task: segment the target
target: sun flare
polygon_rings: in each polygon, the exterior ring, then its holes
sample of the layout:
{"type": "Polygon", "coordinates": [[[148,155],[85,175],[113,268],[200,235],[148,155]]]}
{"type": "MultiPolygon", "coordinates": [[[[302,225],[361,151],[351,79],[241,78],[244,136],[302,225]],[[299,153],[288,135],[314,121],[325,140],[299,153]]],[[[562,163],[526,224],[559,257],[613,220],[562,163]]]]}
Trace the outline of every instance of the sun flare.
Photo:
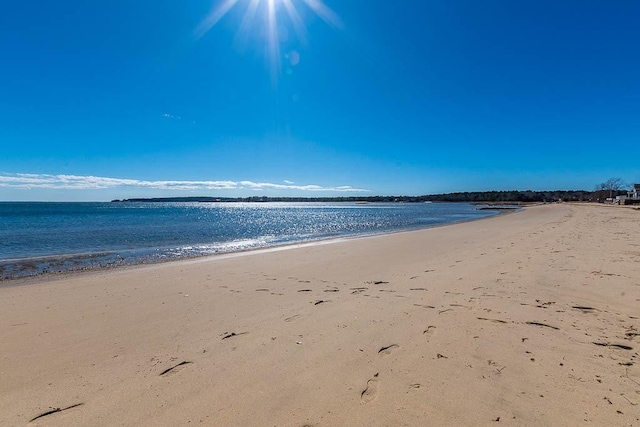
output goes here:
{"type": "MultiPolygon", "coordinates": [[[[261,17],[264,22],[265,32],[264,36],[268,53],[271,71],[274,78],[279,72],[281,58],[278,13],[279,9],[284,9],[288,18],[288,25],[292,26],[298,41],[303,45],[307,45],[307,31],[299,10],[302,4],[329,25],[335,28],[341,29],[343,25],[338,15],[320,0],[221,0],[216,2],[211,11],[200,23],[194,31],[195,38],[200,39],[208,32],[237,5],[239,7],[244,6],[245,10],[238,31],[238,37],[245,39],[256,19],[261,17]]],[[[294,52],[293,58],[289,58],[292,63],[299,61],[298,53],[294,52]]]]}

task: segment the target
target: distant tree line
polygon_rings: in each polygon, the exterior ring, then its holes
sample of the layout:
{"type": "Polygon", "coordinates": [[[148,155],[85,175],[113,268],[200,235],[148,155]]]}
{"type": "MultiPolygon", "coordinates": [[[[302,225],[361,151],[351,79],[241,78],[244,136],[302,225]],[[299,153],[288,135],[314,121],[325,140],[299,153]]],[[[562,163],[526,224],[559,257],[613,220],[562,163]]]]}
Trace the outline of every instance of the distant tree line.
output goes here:
{"type": "Polygon", "coordinates": [[[222,197],[179,197],[157,198],[136,198],[121,200],[113,200],[113,202],[255,202],[367,202],[371,203],[388,202],[403,202],[407,203],[436,202],[509,203],[521,203],[563,201],[588,201],[595,200],[595,192],[578,190],[536,191],[515,191],[462,192],[416,196],[359,196],[337,197],[276,197],[258,196],[234,198],[222,197]]]}
{"type": "Polygon", "coordinates": [[[509,203],[523,203],[542,202],[565,201],[588,201],[593,200],[593,192],[578,190],[535,191],[528,190],[524,191],[515,191],[498,191],[476,192],[462,192],[432,195],[426,196],[430,201],[453,202],[468,202],[509,203]]]}

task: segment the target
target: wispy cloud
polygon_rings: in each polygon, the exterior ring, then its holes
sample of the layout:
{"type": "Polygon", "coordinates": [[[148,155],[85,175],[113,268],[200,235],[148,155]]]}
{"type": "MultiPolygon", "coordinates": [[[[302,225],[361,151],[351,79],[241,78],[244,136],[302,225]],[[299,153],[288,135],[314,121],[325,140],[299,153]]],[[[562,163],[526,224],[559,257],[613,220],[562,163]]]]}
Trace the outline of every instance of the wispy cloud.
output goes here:
{"type": "Polygon", "coordinates": [[[183,120],[182,119],[182,117],[170,114],[171,113],[165,113],[161,116],[167,119],[183,120]]]}
{"type": "Polygon", "coordinates": [[[313,184],[305,185],[294,185],[292,181],[287,181],[283,184],[247,181],[193,181],[167,180],[153,181],[95,176],[61,175],[17,173],[12,174],[0,173],[0,187],[23,189],[55,189],[78,190],[94,190],[123,187],[147,189],[174,190],[240,190],[244,189],[255,190],[291,190],[316,192],[320,191],[333,192],[368,192],[369,190],[347,186],[327,187],[313,184]]]}

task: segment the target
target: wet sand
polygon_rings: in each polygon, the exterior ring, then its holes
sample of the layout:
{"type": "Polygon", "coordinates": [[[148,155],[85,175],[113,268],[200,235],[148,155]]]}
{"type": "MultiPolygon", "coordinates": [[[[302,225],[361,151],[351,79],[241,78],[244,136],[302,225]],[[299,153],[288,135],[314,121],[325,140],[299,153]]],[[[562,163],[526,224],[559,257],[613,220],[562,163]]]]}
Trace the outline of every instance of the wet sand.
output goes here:
{"type": "Polygon", "coordinates": [[[0,425],[267,425],[300,426],[368,425],[640,425],[640,211],[621,207],[559,204],[531,207],[522,212],[432,229],[272,251],[36,279],[25,285],[0,287],[0,425]]]}

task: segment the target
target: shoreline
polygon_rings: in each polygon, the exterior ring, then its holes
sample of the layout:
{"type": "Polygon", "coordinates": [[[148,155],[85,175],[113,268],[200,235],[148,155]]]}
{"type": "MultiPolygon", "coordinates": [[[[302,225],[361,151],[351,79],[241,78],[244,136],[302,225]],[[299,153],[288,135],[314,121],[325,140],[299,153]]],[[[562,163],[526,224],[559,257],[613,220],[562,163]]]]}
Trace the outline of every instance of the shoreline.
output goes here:
{"type": "MultiPolygon", "coordinates": [[[[343,241],[404,233],[408,233],[469,222],[480,221],[498,216],[516,213],[525,210],[528,206],[519,206],[518,208],[498,209],[486,209],[490,210],[496,210],[496,213],[485,217],[465,219],[421,227],[348,235],[282,243],[260,247],[226,251],[208,254],[179,256],[174,258],[159,259],[146,261],[72,269],[64,271],[43,272],[25,276],[0,278],[0,288],[11,286],[22,286],[43,281],[51,278],[72,276],[84,274],[89,274],[120,269],[128,269],[147,266],[161,265],[166,263],[195,261],[228,256],[237,256],[255,253],[269,252],[273,250],[285,250],[343,241]]],[[[0,264],[6,262],[36,262],[46,260],[59,260],[85,258],[89,259],[101,256],[117,256],[117,252],[101,252],[99,253],[87,253],[49,256],[18,259],[0,260],[0,264]]],[[[153,251],[159,248],[147,248],[140,251],[153,251]]]]}
{"type": "Polygon", "coordinates": [[[219,256],[50,278],[27,286],[0,287],[0,374],[0,425],[182,425],[186,424],[316,426],[351,425],[519,425],[639,425],[640,383],[640,236],[631,232],[639,217],[638,210],[611,210],[565,204],[529,207],[515,215],[499,215],[454,225],[256,253],[219,256]]]}

